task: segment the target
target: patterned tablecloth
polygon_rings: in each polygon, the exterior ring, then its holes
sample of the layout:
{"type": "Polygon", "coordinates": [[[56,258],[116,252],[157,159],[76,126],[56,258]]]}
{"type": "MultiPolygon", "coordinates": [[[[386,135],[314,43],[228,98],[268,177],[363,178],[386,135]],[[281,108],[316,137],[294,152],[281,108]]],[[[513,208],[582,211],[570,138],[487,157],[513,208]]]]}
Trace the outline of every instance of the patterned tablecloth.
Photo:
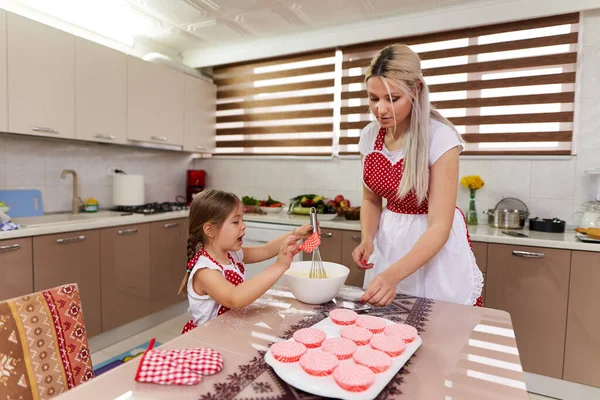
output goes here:
{"type": "MultiPolygon", "coordinates": [[[[408,296],[399,295],[390,306],[371,310],[376,315],[397,322],[407,323],[417,328],[423,340],[420,348],[379,395],[377,399],[432,399],[436,398],[487,399],[528,399],[510,318],[506,312],[476,307],[464,306],[408,296]]],[[[264,361],[264,355],[270,344],[277,340],[290,338],[297,329],[311,326],[325,318],[330,310],[337,306],[333,301],[316,307],[298,302],[287,290],[271,290],[254,304],[242,310],[233,310],[160,347],[166,349],[178,348],[210,347],[222,353],[225,365],[224,369],[216,375],[207,377],[198,385],[187,387],[146,384],[134,382],[138,361],[131,361],[61,396],[59,400],[76,399],[128,399],[269,400],[315,399],[319,397],[298,390],[281,380],[264,361]]],[[[357,301],[363,292],[358,288],[344,287],[334,302],[357,301]]]]}

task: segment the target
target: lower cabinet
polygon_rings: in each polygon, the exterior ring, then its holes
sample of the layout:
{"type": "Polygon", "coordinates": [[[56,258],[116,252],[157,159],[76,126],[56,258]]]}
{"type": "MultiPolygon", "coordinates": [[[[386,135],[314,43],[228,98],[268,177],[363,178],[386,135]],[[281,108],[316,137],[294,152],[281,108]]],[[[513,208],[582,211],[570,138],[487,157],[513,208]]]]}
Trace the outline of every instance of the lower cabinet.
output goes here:
{"type": "Polygon", "coordinates": [[[42,236],[33,237],[33,278],[35,292],[70,283],[76,283],[79,288],[88,338],[101,333],[101,308],[100,255],[100,236],[98,230],[89,230],[42,236]]]}
{"type": "Polygon", "coordinates": [[[32,238],[5,239],[0,241],[0,275],[2,278],[0,281],[0,301],[9,299],[31,293],[33,292],[33,270],[32,247],[32,238]]]}
{"type": "Polygon", "coordinates": [[[365,270],[358,267],[354,262],[352,257],[352,253],[361,240],[361,236],[360,232],[348,231],[343,231],[342,236],[342,251],[341,264],[350,269],[350,272],[345,284],[352,286],[363,287],[365,275],[365,270]]]}
{"type": "Polygon", "coordinates": [[[569,280],[571,251],[554,249],[493,244],[488,244],[486,307],[504,310],[510,313],[514,328],[515,337],[524,371],[561,379],[563,375],[563,365],[569,289],[569,280]]]}
{"type": "Polygon", "coordinates": [[[177,295],[180,284],[186,272],[187,260],[187,248],[185,224],[186,220],[179,219],[156,222],[150,224],[150,289],[151,311],[155,312],[182,301],[186,301],[185,297],[177,295]]]}
{"type": "Polygon", "coordinates": [[[600,318],[598,318],[598,306],[600,302],[600,253],[593,252],[572,251],[571,273],[568,312],[564,367],[564,379],[570,381],[593,386],[600,387],[600,318]]]}
{"type": "Polygon", "coordinates": [[[107,331],[150,314],[151,308],[150,277],[150,224],[140,224],[107,228],[101,230],[101,258],[102,300],[102,330],[107,331]]]}

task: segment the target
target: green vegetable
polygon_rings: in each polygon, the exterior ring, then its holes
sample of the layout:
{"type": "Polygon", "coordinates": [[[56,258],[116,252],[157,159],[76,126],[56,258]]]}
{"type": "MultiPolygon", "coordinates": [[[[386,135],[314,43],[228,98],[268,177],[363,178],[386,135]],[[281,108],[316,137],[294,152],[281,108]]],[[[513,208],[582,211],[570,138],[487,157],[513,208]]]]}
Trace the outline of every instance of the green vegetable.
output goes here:
{"type": "Polygon", "coordinates": [[[256,206],[260,205],[260,201],[252,197],[247,196],[243,196],[242,199],[242,204],[248,206],[256,206]]]}
{"type": "Polygon", "coordinates": [[[269,194],[268,199],[266,202],[267,205],[275,204],[279,204],[282,202],[272,199],[270,195],[269,194]]]}
{"type": "Polygon", "coordinates": [[[8,207],[6,203],[0,201],[0,207],[8,207]]]}

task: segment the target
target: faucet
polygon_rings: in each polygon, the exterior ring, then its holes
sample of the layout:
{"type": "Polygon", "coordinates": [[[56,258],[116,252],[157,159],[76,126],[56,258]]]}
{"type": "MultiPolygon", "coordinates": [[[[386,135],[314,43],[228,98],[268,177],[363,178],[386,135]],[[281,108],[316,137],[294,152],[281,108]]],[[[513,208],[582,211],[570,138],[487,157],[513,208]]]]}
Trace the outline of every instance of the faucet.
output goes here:
{"type": "Polygon", "coordinates": [[[73,184],[72,207],[72,213],[77,215],[80,211],[80,205],[84,203],[82,201],[78,195],[78,185],[77,174],[75,170],[68,169],[62,171],[61,176],[62,179],[65,179],[69,174],[73,174],[73,184]]]}

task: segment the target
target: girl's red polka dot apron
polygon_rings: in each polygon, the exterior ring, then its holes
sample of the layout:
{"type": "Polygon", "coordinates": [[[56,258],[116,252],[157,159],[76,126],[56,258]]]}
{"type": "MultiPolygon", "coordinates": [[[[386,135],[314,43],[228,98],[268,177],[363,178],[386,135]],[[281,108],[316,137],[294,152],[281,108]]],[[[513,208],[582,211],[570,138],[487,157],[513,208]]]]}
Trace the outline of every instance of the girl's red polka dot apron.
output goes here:
{"type": "MultiPolygon", "coordinates": [[[[385,128],[381,128],[376,138],[372,151],[365,155],[363,166],[363,183],[374,193],[387,200],[386,210],[383,211],[375,242],[375,251],[369,263],[374,262],[374,268],[366,272],[369,280],[405,255],[427,228],[427,215],[430,209],[426,198],[420,205],[414,189],[402,198],[398,198],[397,192],[403,172],[403,158],[394,163],[384,152],[385,128]]],[[[449,241],[431,261],[399,284],[398,292],[441,300],[468,303],[482,307],[482,300],[480,296],[482,285],[482,276],[476,265],[472,251],[470,239],[462,211],[457,208],[449,241]],[[456,268],[455,274],[451,273],[450,268],[456,268]]]]}
{"type": "MultiPolygon", "coordinates": [[[[235,261],[229,252],[227,254],[232,267],[234,267],[226,269],[217,261],[207,253],[204,249],[200,249],[192,259],[188,263],[187,268],[191,272],[199,258],[199,257],[204,256],[210,260],[219,267],[225,279],[234,285],[237,286],[244,281],[245,268],[243,263],[235,261]]],[[[182,330],[182,334],[186,333],[197,327],[191,319],[186,324],[182,330]]],[[[221,305],[220,306],[216,316],[220,316],[230,309],[221,305]]]]}

